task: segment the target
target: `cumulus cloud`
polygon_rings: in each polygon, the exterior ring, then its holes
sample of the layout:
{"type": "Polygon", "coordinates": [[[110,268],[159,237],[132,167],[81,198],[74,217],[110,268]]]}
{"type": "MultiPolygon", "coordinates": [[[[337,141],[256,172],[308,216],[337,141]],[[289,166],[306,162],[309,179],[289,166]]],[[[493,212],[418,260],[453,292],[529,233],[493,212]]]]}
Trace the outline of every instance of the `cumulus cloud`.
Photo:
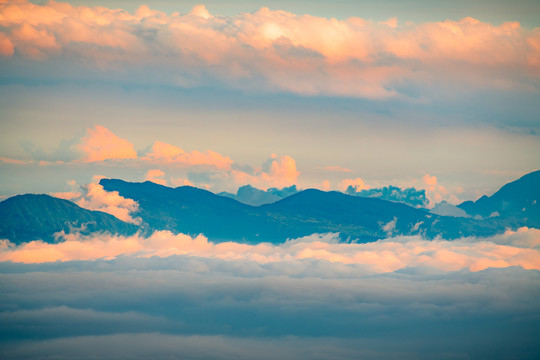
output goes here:
{"type": "Polygon", "coordinates": [[[425,190],[418,190],[414,188],[408,188],[402,189],[395,186],[391,186],[379,188],[363,189],[359,189],[354,186],[350,185],[346,188],[345,193],[356,196],[379,198],[385,200],[405,203],[414,207],[425,207],[428,203],[426,196],[425,190]]]}
{"type": "Polygon", "coordinates": [[[85,157],[84,157],[83,161],[90,162],[95,162],[108,160],[125,159],[133,159],[137,158],[137,154],[134,149],[133,144],[126,140],[118,137],[108,129],[99,125],[95,125],[94,128],[87,129],[87,135],[82,140],[78,147],[83,153],[85,157]]]}
{"type": "Polygon", "coordinates": [[[146,173],[145,177],[145,181],[150,181],[155,183],[157,184],[164,185],[168,184],[166,180],[162,178],[165,174],[164,172],[158,169],[151,169],[146,173]]]}
{"type": "Polygon", "coordinates": [[[356,192],[369,189],[369,185],[368,187],[361,178],[357,178],[355,179],[346,179],[340,182],[339,186],[340,190],[345,191],[350,187],[352,190],[356,192]]]}
{"type": "Polygon", "coordinates": [[[234,183],[242,185],[252,185],[258,188],[265,189],[274,187],[278,188],[289,187],[296,184],[300,173],[297,169],[295,160],[291,157],[287,155],[279,156],[273,153],[268,160],[263,164],[261,168],[252,172],[248,172],[238,168],[232,169],[229,176],[234,180],[234,183]]]}
{"type": "Polygon", "coordinates": [[[451,204],[456,204],[460,203],[460,199],[458,198],[456,194],[450,191],[445,187],[439,184],[436,176],[432,176],[426,173],[422,178],[422,180],[426,190],[426,195],[429,200],[429,206],[432,207],[439,203],[442,203],[443,201],[447,202],[451,204]]]}
{"type": "Polygon", "coordinates": [[[131,223],[138,224],[140,223],[140,218],[132,218],[131,213],[138,211],[138,203],[131,199],[124,198],[116,191],[111,192],[105,191],[101,185],[97,183],[91,183],[83,186],[85,192],[82,198],[78,199],[74,199],[75,204],[87,209],[101,211],[108,213],[124,221],[131,223]]]}
{"type": "Polygon", "coordinates": [[[181,86],[197,86],[211,79],[235,88],[281,91],[312,95],[332,95],[371,98],[387,98],[408,93],[399,89],[404,82],[431,82],[444,72],[464,82],[475,82],[483,86],[511,86],[521,81],[512,79],[514,75],[538,77],[539,71],[540,31],[523,29],[517,21],[494,25],[470,18],[416,24],[402,23],[395,19],[380,23],[356,17],[341,20],[302,15],[264,8],[252,13],[243,13],[232,17],[214,16],[202,5],[195,6],[189,14],[166,14],[143,5],[134,13],[102,7],[73,6],[67,3],[53,2],[42,5],[21,1],[0,4],[0,56],[22,56],[39,61],[61,56],[72,60],[83,58],[88,65],[94,63],[100,69],[125,68],[129,66],[143,66],[156,70],[154,80],[181,86]],[[167,69],[166,76],[155,69],[167,69]],[[511,68],[513,72],[499,71],[511,68]]]}
{"type": "MultiPolygon", "coordinates": [[[[99,180],[104,177],[98,175],[93,177],[93,182],[85,185],[80,186],[73,180],[68,181],[68,185],[71,187],[71,191],[51,193],[49,195],[72,201],[81,207],[90,210],[100,211],[108,213],[123,221],[135,224],[140,224],[141,218],[132,218],[132,214],[138,210],[138,203],[134,200],[122,197],[117,191],[108,192],[99,184],[99,180]]],[[[160,174],[152,173],[155,176],[160,174]]]]}
{"type": "Polygon", "coordinates": [[[176,146],[159,141],[156,141],[153,145],[150,152],[142,159],[154,162],[179,165],[182,166],[210,166],[224,170],[230,170],[233,162],[229,157],[220,154],[214,151],[210,150],[203,152],[198,151],[186,152],[182,149],[176,146]]]}
{"type": "MultiPolygon", "coordinates": [[[[23,160],[4,157],[0,157],[0,164],[25,166],[26,165],[70,165],[84,163],[92,164],[97,166],[109,161],[122,161],[122,164],[141,169],[146,172],[143,178],[166,186],[165,171],[169,176],[170,184],[174,186],[190,185],[205,188],[229,189],[244,185],[252,185],[263,189],[288,187],[297,184],[300,173],[296,166],[296,161],[290,156],[272,154],[261,166],[256,168],[234,162],[230,157],[212,150],[200,151],[185,151],[180,147],[160,141],[155,141],[149,149],[140,151],[139,156],[131,142],[118,136],[104,126],[97,125],[87,129],[85,137],[62,141],[60,147],[55,151],[47,152],[26,141],[22,145],[32,156],[35,160],[23,160]]],[[[76,190],[71,193],[54,192],[54,196],[66,199],[74,199],[76,190]]]]}

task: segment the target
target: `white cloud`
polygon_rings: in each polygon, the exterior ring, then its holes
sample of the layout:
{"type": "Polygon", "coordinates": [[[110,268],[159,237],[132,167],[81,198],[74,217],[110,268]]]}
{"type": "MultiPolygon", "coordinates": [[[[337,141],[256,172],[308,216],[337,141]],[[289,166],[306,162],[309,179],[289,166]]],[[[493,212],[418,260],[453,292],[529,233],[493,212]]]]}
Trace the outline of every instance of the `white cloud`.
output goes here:
{"type": "Polygon", "coordinates": [[[141,218],[132,218],[132,214],[138,210],[138,203],[134,200],[122,197],[117,191],[108,192],[98,183],[104,176],[97,175],[93,177],[93,182],[79,187],[73,179],[67,183],[72,189],[68,192],[56,192],[49,195],[72,201],[81,207],[90,210],[101,211],[114,216],[123,221],[135,224],[141,224],[141,218]]]}

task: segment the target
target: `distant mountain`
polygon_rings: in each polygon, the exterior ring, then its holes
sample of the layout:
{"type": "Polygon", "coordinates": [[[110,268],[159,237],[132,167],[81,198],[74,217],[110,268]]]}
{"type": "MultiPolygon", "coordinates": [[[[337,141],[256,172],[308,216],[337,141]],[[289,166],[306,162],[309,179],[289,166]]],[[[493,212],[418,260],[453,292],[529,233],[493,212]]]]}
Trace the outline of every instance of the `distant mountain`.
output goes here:
{"type": "Polygon", "coordinates": [[[108,232],[112,234],[120,234],[124,235],[133,234],[138,230],[137,226],[124,222],[111,215],[101,212],[84,209],[69,201],[52,197],[47,195],[39,195],[27,194],[12,197],[0,202],[0,239],[8,239],[16,244],[40,239],[50,243],[55,241],[53,234],[62,231],[69,233],[75,230],[83,234],[88,234],[96,232],[108,232]]]}
{"type": "Polygon", "coordinates": [[[471,217],[464,210],[447,202],[448,201],[442,201],[434,206],[430,211],[431,213],[443,216],[466,217],[471,217]]]}
{"type": "Polygon", "coordinates": [[[388,186],[386,187],[358,190],[356,186],[349,185],[345,192],[346,194],[356,196],[378,198],[384,200],[404,203],[417,208],[424,207],[429,203],[424,190],[418,190],[414,188],[407,188],[403,189],[395,186],[388,186]]]}
{"type": "Polygon", "coordinates": [[[140,217],[143,222],[142,227],[147,234],[155,230],[167,230],[195,235],[202,233],[214,241],[223,241],[230,240],[252,242],[268,241],[273,242],[282,242],[289,238],[295,238],[310,235],[314,233],[339,232],[343,238],[357,239],[361,241],[372,241],[392,235],[411,235],[420,234],[430,237],[441,236],[445,238],[454,238],[466,235],[489,235],[504,230],[505,224],[439,216],[430,213],[423,209],[416,209],[404,204],[377,199],[352,196],[337,192],[325,192],[312,189],[302,191],[274,203],[256,207],[247,205],[232,199],[214,194],[208,191],[188,186],[171,188],[150,182],[132,183],[114,179],[101,179],[100,184],[108,191],[118,191],[121,196],[135,200],[139,203],[139,210],[134,216],[140,217]]]}
{"type": "Polygon", "coordinates": [[[522,223],[523,226],[535,227],[540,228],[540,170],[528,174],[515,181],[509,183],[505,185],[492,196],[483,196],[475,202],[471,201],[467,201],[457,206],[464,210],[468,215],[485,218],[499,218],[511,220],[522,223]]]}
{"type": "Polygon", "coordinates": [[[218,195],[228,197],[249,205],[258,206],[275,202],[298,192],[296,185],[294,185],[280,189],[276,188],[271,188],[267,190],[263,190],[255,188],[249,185],[246,185],[239,188],[236,194],[225,192],[218,193],[218,195]]]}
{"type": "Polygon", "coordinates": [[[453,239],[464,236],[488,236],[522,226],[540,227],[540,170],[504,186],[491,197],[483,197],[475,202],[465,202],[457,208],[442,207],[437,210],[446,217],[401,203],[368,197],[352,196],[337,192],[327,192],[311,189],[301,191],[272,203],[259,206],[251,206],[227,197],[189,186],[171,188],[150,182],[134,183],[113,179],[101,179],[100,184],[108,191],[118,191],[121,196],[135,200],[139,203],[138,211],[131,215],[142,218],[141,226],[126,223],[108,214],[84,209],[71,202],[46,195],[19,195],[0,202],[0,239],[8,239],[15,243],[19,243],[39,239],[50,242],[55,241],[54,233],[62,231],[68,233],[76,231],[85,234],[100,232],[124,235],[133,234],[138,231],[144,235],[149,235],[158,229],[193,235],[203,234],[213,241],[242,241],[250,243],[267,242],[281,243],[287,240],[317,233],[339,232],[343,240],[355,240],[366,242],[399,235],[419,235],[429,238],[453,239]],[[466,212],[472,217],[456,217],[466,212]]]}

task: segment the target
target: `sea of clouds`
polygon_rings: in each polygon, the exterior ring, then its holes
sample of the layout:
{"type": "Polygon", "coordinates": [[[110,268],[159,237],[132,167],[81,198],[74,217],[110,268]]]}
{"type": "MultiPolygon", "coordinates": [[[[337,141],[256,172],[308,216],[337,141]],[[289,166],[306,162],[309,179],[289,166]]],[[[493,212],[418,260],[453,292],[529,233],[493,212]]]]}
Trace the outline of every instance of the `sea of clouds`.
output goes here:
{"type": "Polygon", "coordinates": [[[454,241],[427,240],[417,237],[397,237],[366,244],[338,243],[338,234],[317,234],[279,244],[212,243],[202,235],[195,237],[161,231],[148,238],[136,236],[129,237],[60,235],[65,241],[53,245],[37,241],[16,246],[4,240],[0,248],[0,358],[167,359],[349,359],[353,358],[372,359],[536,359],[540,353],[537,337],[540,327],[540,230],[523,228],[490,238],[465,238],[454,241]]]}

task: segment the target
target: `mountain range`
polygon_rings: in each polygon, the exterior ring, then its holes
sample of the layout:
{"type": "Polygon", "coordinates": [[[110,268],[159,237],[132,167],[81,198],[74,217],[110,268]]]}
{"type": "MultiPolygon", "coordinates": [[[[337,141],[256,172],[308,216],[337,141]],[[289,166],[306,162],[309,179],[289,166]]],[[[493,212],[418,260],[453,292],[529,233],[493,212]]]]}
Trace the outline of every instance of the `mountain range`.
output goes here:
{"type": "Polygon", "coordinates": [[[540,171],[536,171],[504,186],[491,197],[484,196],[475,202],[464,202],[458,206],[470,217],[443,216],[434,214],[423,208],[416,208],[400,203],[374,198],[354,196],[332,191],[328,192],[312,189],[300,191],[275,202],[258,206],[247,205],[231,198],[190,186],[171,188],[150,182],[137,183],[114,179],[102,179],[100,183],[106,191],[117,191],[121,196],[135,200],[139,205],[137,212],[132,215],[143,220],[140,225],[128,224],[108,214],[84,209],[71,202],[46,195],[19,195],[0,202],[0,238],[17,243],[39,239],[49,242],[59,241],[56,233],[63,231],[67,233],[76,231],[86,234],[101,232],[123,235],[138,233],[148,235],[157,230],[166,230],[193,235],[203,234],[213,241],[273,242],[278,243],[315,233],[337,232],[344,241],[352,240],[366,242],[397,235],[421,235],[428,238],[452,239],[465,236],[487,236],[524,226],[540,227],[540,209],[538,203],[540,199],[540,171]]]}

